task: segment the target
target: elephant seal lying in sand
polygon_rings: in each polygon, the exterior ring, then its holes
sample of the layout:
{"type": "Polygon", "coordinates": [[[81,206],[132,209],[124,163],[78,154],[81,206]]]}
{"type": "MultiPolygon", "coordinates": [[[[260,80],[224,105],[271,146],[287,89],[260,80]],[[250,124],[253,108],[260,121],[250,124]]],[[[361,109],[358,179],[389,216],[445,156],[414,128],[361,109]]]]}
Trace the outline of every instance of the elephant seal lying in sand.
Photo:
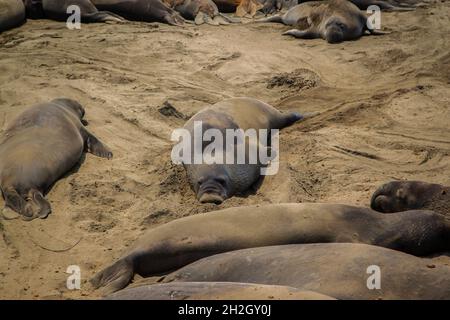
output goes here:
{"type": "Polygon", "coordinates": [[[181,218],[149,230],[143,235],[126,255],[113,264],[97,274],[91,281],[96,288],[105,287],[106,292],[116,291],[126,286],[131,280],[135,273],[146,276],[164,273],[181,267],[196,260],[219,253],[253,247],[302,243],[352,242],[378,245],[418,255],[425,255],[450,249],[450,223],[441,215],[428,211],[410,211],[386,215],[378,213],[370,209],[336,204],[272,204],[263,206],[237,207],[181,218]]]}
{"type": "Polygon", "coordinates": [[[0,0],[0,32],[2,32],[18,26],[24,23],[26,19],[25,7],[22,0],[0,0]]]}
{"type": "Polygon", "coordinates": [[[247,142],[243,138],[239,144],[234,137],[227,139],[227,130],[252,130],[259,134],[262,129],[269,132],[273,129],[281,129],[291,125],[303,117],[297,113],[282,113],[268,104],[252,98],[232,98],[217,103],[198,112],[183,126],[190,134],[191,154],[188,155],[190,163],[183,162],[189,182],[199,201],[203,203],[220,203],[236,194],[241,194],[248,190],[261,176],[261,169],[265,166],[258,153],[256,161],[252,162],[250,156],[251,151],[271,150],[269,143],[258,135],[255,141],[247,142]],[[223,136],[221,149],[222,163],[213,163],[209,164],[204,161],[200,164],[194,164],[194,159],[198,156],[201,160],[209,144],[205,143],[198,150],[194,150],[195,144],[200,137],[196,136],[196,125],[199,125],[204,134],[206,130],[213,131],[219,131],[223,136]],[[238,164],[237,152],[242,146],[245,150],[245,159],[238,164]],[[231,153],[230,161],[226,160],[231,153]]]}
{"type": "Polygon", "coordinates": [[[290,35],[297,38],[310,39],[321,38],[330,43],[337,43],[349,40],[355,40],[364,35],[366,31],[375,35],[386,33],[367,28],[367,16],[353,4],[346,0],[331,0],[329,1],[315,1],[302,3],[290,9],[283,15],[274,16],[266,19],[259,20],[258,22],[277,22],[297,27],[297,29],[292,29],[283,33],[283,35],[290,35]]]}
{"type": "Polygon", "coordinates": [[[372,197],[370,206],[374,210],[385,213],[390,213],[416,209],[422,209],[431,210],[444,215],[450,216],[450,187],[444,186],[439,184],[435,184],[418,181],[393,181],[383,185],[376,190],[372,197]]]}
{"type": "Polygon", "coordinates": [[[111,151],[84,127],[82,122],[85,112],[84,108],[76,101],[68,99],[57,99],[50,102],[33,106],[18,116],[7,128],[0,140],[0,188],[7,207],[22,215],[25,220],[30,220],[38,217],[45,218],[51,211],[50,203],[44,198],[45,192],[62,176],[77,164],[85,150],[98,156],[110,159],[112,155],[111,151]]]}
{"type": "Polygon", "coordinates": [[[334,300],[331,297],[311,291],[304,291],[296,288],[284,286],[265,285],[245,283],[219,282],[174,282],[168,283],[141,286],[122,290],[106,297],[105,300],[334,300]]]}
{"type": "Polygon", "coordinates": [[[213,25],[230,24],[228,23],[239,22],[219,12],[217,5],[211,0],[163,0],[165,4],[179,12],[183,18],[190,20],[194,20],[195,24],[199,25],[205,23],[213,25]]]}
{"type": "Polygon", "coordinates": [[[390,249],[362,244],[334,243],[332,244],[311,244],[276,246],[247,249],[224,253],[205,258],[189,265],[165,277],[164,282],[177,281],[203,281],[208,282],[215,281],[246,282],[290,286],[305,290],[310,290],[341,299],[450,299],[450,266],[434,264],[432,260],[420,258],[390,249]],[[378,273],[380,282],[378,286],[376,278],[378,273]]]}
{"type": "Polygon", "coordinates": [[[185,20],[173,9],[169,7],[160,0],[26,0],[27,12],[33,13],[34,18],[47,18],[60,21],[66,21],[71,14],[66,13],[69,6],[76,5],[81,9],[81,22],[119,22],[124,21],[124,18],[135,21],[158,22],[162,22],[174,25],[179,25],[183,24],[185,20]]]}

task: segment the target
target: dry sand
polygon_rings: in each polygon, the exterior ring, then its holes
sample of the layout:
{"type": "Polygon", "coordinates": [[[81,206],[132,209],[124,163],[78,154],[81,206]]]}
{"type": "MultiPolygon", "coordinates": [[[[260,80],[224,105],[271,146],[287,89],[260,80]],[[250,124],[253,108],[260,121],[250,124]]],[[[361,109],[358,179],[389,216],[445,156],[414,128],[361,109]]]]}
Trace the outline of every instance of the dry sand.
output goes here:
{"type": "Polygon", "coordinates": [[[80,167],[56,183],[47,196],[54,209],[47,220],[36,220],[29,223],[20,220],[0,221],[0,298],[96,298],[87,281],[95,273],[120,256],[133,241],[148,228],[181,217],[232,206],[286,202],[336,202],[367,206],[370,196],[377,186],[392,179],[416,179],[450,185],[450,40],[450,1],[434,1],[429,7],[410,12],[382,13],[382,26],[392,34],[331,45],[322,40],[300,40],[280,35],[288,27],[276,24],[254,24],[213,27],[206,25],[180,28],[159,24],[131,23],[120,25],[84,24],[81,31],[69,31],[63,23],[48,21],[29,21],[23,27],[0,34],[0,131],[15,116],[30,105],[62,96],[77,99],[86,107],[90,130],[113,149],[115,157],[110,161],[87,154],[80,167]],[[281,132],[281,167],[277,175],[266,178],[259,189],[245,198],[232,198],[219,206],[199,204],[187,184],[182,168],[172,165],[170,159],[170,132],[184,124],[184,119],[161,114],[158,110],[167,101],[186,117],[190,116],[206,105],[234,96],[252,96],[282,109],[319,114],[281,132]],[[66,267],[79,264],[82,274],[82,290],[70,292],[66,287],[66,267]],[[69,248],[79,241],[72,249],[62,252],[47,251],[69,248]]]}

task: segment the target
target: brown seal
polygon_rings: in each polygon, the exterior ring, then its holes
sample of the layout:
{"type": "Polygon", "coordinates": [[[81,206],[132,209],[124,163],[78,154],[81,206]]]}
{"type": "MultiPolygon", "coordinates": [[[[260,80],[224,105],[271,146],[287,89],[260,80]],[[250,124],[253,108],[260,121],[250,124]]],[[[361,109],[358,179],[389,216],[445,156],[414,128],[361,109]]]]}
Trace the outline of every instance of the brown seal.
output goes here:
{"type": "Polygon", "coordinates": [[[251,283],[215,282],[174,282],[170,283],[147,285],[124,289],[106,297],[105,300],[335,300],[325,295],[310,291],[300,290],[296,288],[286,286],[264,285],[251,283]]]}
{"type": "Polygon", "coordinates": [[[46,191],[62,176],[75,166],[81,158],[84,151],[90,152],[98,156],[110,159],[112,155],[111,151],[84,127],[82,122],[85,112],[82,106],[78,102],[68,99],[57,99],[50,102],[36,105],[25,111],[9,124],[0,141],[0,188],[7,207],[22,215],[25,220],[30,220],[38,217],[45,218],[51,211],[50,203],[43,197],[46,191]]]}
{"type": "Polygon", "coordinates": [[[262,206],[236,207],[178,219],[147,231],[122,258],[96,275],[91,281],[96,288],[103,287],[106,292],[116,291],[126,286],[136,273],[146,276],[169,272],[201,258],[224,252],[253,247],[302,243],[350,242],[371,244],[407,252],[416,255],[425,255],[444,251],[450,249],[450,223],[441,215],[428,211],[409,211],[387,215],[381,214],[370,209],[336,204],[273,204],[262,206]]]}
{"type": "MultiPolygon", "coordinates": [[[[246,146],[246,159],[240,165],[236,159],[239,146],[237,141],[224,141],[221,152],[225,155],[227,144],[233,144],[234,159],[233,163],[214,164],[192,164],[195,151],[192,148],[191,164],[183,162],[188,179],[199,201],[203,203],[220,203],[234,195],[244,193],[261,177],[261,168],[265,165],[258,159],[254,164],[249,157],[250,146],[260,149],[269,147],[267,141],[250,142],[246,146]]],[[[303,117],[296,112],[282,113],[268,104],[252,98],[232,98],[217,103],[198,112],[184,125],[184,129],[189,130],[191,137],[191,144],[193,145],[195,123],[202,123],[202,130],[211,129],[220,131],[225,138],[227,129],[242,130],[254,130],[258,132],[262,130],[281,129],[291,125],[303,117]]],[[[204,144],[200,152],[204,152],[206,145],[204,144]]]]}
{"type": "Polygon", "coordinates": [[[219,12],[217,5],[211,0],[163,0],[165,4],[179,12],[182,16],[184,18],[188,20],[193,20],[198,25],[205,23],[213,25],[224,25],[238,21],[227,16],[219,12]]]}
{"type": "Polygon", "coordinates": [[[283,15],[274,16],[266,19],[258,20],[258,22],[277,22],[297,27],[283,33],[283,35],[290,35],[297,38],[310,39],[321,38],[330,43],[337,43],[349,40],[356,40],[368,32],[373,35],[385,34],[386,33],[373,29],[369,29],[367,25],[367,17],[357,6],[346,0],[331,0],[329,1],[315,1],[302,3],[290,9],[283,15]]]}
{"type": "Polygon", "coordinates": [[[429,259],[420,258],[390,249],[362,244],[340,243],[330,244],[300,244],[254,248],[224,253],[205,258],[191,264],[165,277],[162,282],[178,281],[202,281],[209,282],[213,281],[244,282],[289,286],[301,289],[314,291],[340,299],[424,299],[429,300],[450,299],[450,269],[448,265],[436,263],[429,259]]]}
{"type": "Polygon", "coordinates": [[[444,215],[450,216],[450,187],[436,184],[418,181],[393,181],[383,185],[376,190],[372,197],[370,206],[374,210],[385,213],[390,213],[416,209],[422,209],[431,210],[444,215]]]}

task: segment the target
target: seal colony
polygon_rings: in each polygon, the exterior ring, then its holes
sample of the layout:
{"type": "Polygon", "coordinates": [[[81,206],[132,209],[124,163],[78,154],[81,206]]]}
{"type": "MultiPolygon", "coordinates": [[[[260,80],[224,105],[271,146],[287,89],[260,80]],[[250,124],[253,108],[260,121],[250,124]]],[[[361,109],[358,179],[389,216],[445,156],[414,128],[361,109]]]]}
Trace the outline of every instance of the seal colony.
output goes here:
{"type": "MultiPolygon", "coordinates": [[[[233,207],[177,219],[147,230],[121,257],[95,274],[90,283],[110,299],[390,299],[450,299],[450,268],[446,264],[431,263],[427,257],[450,250],[449,187],[420,181],[391,181],[376,189],[370,201],[370,208],[333,203],[278,203],[233,207]],[[367,266],[378,266],[383,272],[383,286],[381,290],[370,290],[367,285],[367,266]],[[145,279],[145,285],[133,284],[127,289],[136,274],[144,277],[161,276],[157,279],[145,279]]],[[[25,220],[48,217],[52,207],[45,197],[55,183],[83,161],[83,154],[87,152],[111,160],[113,152],[85,128],[85,108],[75,100],[61,98],[32,106],[10,122],[0,137],[0,189],[5,202],[4,214],[12,210],[25,220]]],[[[234,12],[239,16],[254,16],[258,10],[272,12],[288,9],[285,14],[267,18],[257,22],[280,22],[298,28],[284,33],[300,38],[324,38],[329,44],[357,39],[367,32],[375,34],[380,32],[367,28],[367,18],[360,10],[377,3],[385,10],[406,11],[413,9],[408,4],[379,1],[359,1],[333,0],[296,4],[291,1],[251,0],[212,1],[208,0],[76,0],[81,8],[83,22],[123,22],[127,20],[156,21],[182,26],[187,20],[214,25],[236,22],[220,12],[234,12]]],[[[216,102],[195,113],[183,126],[190,134],[195,132],[195,122],[202,122],[202,128],[223,132],[229,129],[249,130],[297,129],[297,122],[304,117],[298,112],[281,112],[265,102],[249,97],[237,97],[216,102]]],[[[247,197],[247,193],[261,178],[262,162],[250,163],[247,158],[244,164],[202,164],[182,163],[197,206],[207,203],[211,208],[235,196],[247,197]]],[[[0,30],[7,30],[24,22],[26,17],[66,20],[67,6],[75,1],[0,1],[0,30]]],[[[267,149],[273,158],[272,146],[256,140],[257,149],[267,149]]],[[[239,143],[233,139],[233,150],[237,149],[239,143]]],[[[245,147],[254,143],[243,141],[245,147]]],[[[207,148],[202,144],[201,153],[207,148]]],[[[224,148],[220,152],[229,152],[224,148]]]]}
{"type": "Polygon", "coordinates": [[[76,6],[80,9],[81,21],[85,23],[108,22],[122,23],[128,20],[133,21],[160,22],[180,27],[186,23],[220,25],[240,22],[240,20],[227,16],[222,13],[233,13],[238,17],[248,17],[253,18],[258,11],[266,14],[288,9],[290,10],[283,16],[276,16],[260,21],[267,22],[279,22],[304,28],[305,30],[289,30],[286,34],[301,38],[314,38],[321,37],[327,39],[331,43],[359,38],[366,30],[373,34],[384,34],[377,30],[366,28],[367,17],[357,8],[365,9],[371,5],[375,5],[384,10],[391,11],[406,11],[415,9],[400,2],[398,6],[385,1],[375,0],[352,0],[353,4],[346,0],[337,0],[315,1],[298,4],[297,0],[292,1],[258,0],[0,0],[0,32],[16,27],[25,22],[26,18],[35,19],[51,19],[59,21],[66,21],[73,13],[69,10],[71,6],[76,6]]]}

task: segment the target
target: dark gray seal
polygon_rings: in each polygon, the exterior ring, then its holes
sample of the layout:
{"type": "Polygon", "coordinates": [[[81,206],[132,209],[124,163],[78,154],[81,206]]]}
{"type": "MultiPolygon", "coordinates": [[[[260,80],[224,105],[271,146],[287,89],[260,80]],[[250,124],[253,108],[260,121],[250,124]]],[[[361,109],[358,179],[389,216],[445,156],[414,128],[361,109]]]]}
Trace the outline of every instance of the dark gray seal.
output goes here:
{"type": "Polygon", "coordinates": [[[444,215],[450,216],[450,187],[441,185],[419,181],[393,181],[383,185],[376,190],[372,197],[370,206],[374,210],[385,213],[390,213],[408,210],[421,209],[431,210],[444,215]]]}
{"type": "Polygon", "coordinates": [[[340,243],[331,244],[304,244],[253,248],[224,253],[205,258],[191,264],[165,277],[162,282],[179,281],[206,281],[246,282],[296,287],[302,290],[310,290],[340,299],[424,299],[429,300],[450,299],[450,267],[446,265],[437,263],[430,259],[420,258],[390,249],[362,244],[340,243]]]}
{"type": "Polygon", "coordinates": [[[104,287],[104,292],[113,292],[121,289],[129,283],[135,273],[146,276],[169,272],[201,258],[224,252],[253,247],[302,243],[317,243],[344,242],[363,243],[381,246],[417,255],[425,255],[444,251],[450,249],[450,222],[440,215],[429,211],[409,211],[387,215],[381,214],[370,209],[336,204],[273,204],[262,206],[235,207],[179,219],[148,230],[122,258],[96,275],[91,282],[97,288],[104,287]]]}
{"type": "Polygon", "coordinates": [[[25,7],[22,0],[0,0],[0,33],[2,32],[21,25],[26,21],[26,14],[25,7]]]}
{"type": "Polygon", "coordinates": [[[79,161],[84,151],[109,159],[112,157],[112,152],[84,127],[82,122],[85,112],[84,108],[76,101],[68,99],[57,99],[50,102],[36,105],[25,111],[9,124],[0,141],[0,189],[5,200],[5,206],[19,213],[26,220],[37,218],[45,218],[51,211],[50,203],[43,197],[48,189],[62,176],[75,166],[79,161]]]}

